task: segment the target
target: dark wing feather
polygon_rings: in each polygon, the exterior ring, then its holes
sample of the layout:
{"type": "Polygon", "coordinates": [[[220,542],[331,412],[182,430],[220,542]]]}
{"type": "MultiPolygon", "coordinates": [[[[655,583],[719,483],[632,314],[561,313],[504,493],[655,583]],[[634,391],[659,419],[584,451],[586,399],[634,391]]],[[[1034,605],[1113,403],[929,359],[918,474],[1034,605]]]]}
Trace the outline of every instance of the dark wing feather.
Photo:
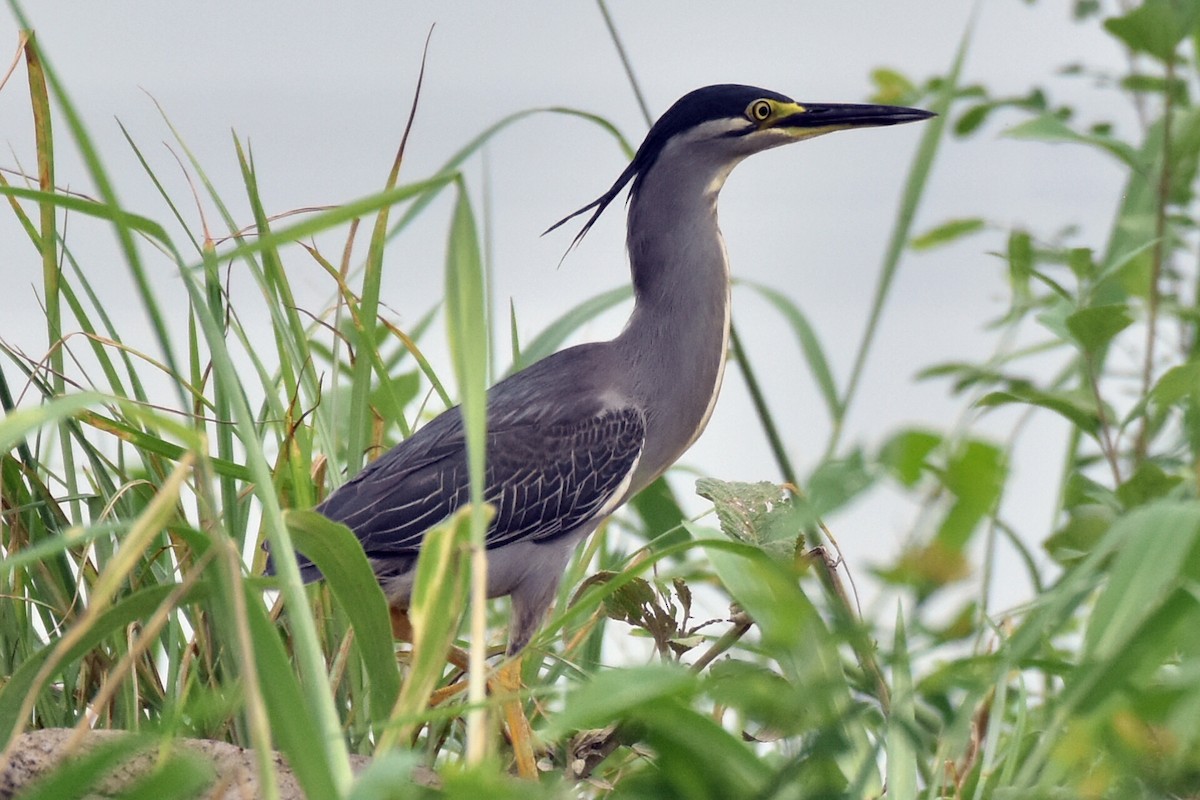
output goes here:
{"type": "MultiPolygon", "coordinates": [[[[625,407],[600,411],[577,421],[549,421],[516,414],[508,419],[489,420],[485,496],[497,512],[487,535],[488,548],[523,540],[548,540],[568,532],[608,511],[639,458],[645,439],[644,417],[636,408],[625,407]]],[[[416,555],[425,532],[470,500],[462,422],[458,409],[452,409],[376,461],[317,507],[321,513],[350,527],[362,542],[368,556],[383,559],[416,555]]]]}

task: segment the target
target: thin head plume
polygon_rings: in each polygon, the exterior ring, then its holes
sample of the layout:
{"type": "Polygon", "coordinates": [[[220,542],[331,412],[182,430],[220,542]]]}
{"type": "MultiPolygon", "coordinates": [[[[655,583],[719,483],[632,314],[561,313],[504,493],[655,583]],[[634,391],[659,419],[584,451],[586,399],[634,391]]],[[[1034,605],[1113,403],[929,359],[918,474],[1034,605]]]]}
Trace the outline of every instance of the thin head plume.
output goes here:
{"type": "Polygon", "coordinates": [[[630,181],[634,179],[640,170],[640,165],[635,157],[617,179],[611,188],[598,198],[590,203],[563,218],[548,228],[542,235],[552,232],[570,220],[590,210],[595,209],[571,242],[560,261],[560,265],[565,258],[582,240],[599,217],[630,181]]]}

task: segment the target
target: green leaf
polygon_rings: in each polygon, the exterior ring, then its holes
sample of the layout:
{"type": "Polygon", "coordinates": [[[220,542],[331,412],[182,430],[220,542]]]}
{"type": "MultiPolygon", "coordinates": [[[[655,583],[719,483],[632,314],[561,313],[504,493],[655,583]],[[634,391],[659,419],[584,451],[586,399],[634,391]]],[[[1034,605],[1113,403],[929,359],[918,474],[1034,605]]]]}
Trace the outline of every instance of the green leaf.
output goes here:
{"type": "Polygon", "coordinates": [[[883,445],[877,458],[891,473],[896,479],[909,488],[915,486],[928,467],[928,457],[942,442],[941,435],[933,431],[911,429],[898,432],[883,445]]]}
{"type": "Polygon", "coordinates": [[[1084,432],[1094,437],[1100,429],[1100,419],[1093,396],[1080,390],[1047,392],[1030,386],[1013,383],[1006,391],[991,392],[978,400],[977,405],[984,407],[995,407],[1010,404],[1028,404],[1048,409],[1064,417],[1084,432]]]}
{"type": "Polygon", "coordinates": [[[1010,281],[1018,297],[1024,298],[1028,296],[1030,281],[1034,274],[1034,260],[1032,238],[1027,232],[1015,230],[1008,236],[1007,249],[1010,281]]]}
{"type": "Polygon", "coordinates": [[[1069,512],[1067,522],[1044,541],[1043,547],[1057,563],[1068,566],[1077,562],[1090,553],[1107,532],[1111,526],[1115,517],[1113,510],[1106,505],[1094,504],[1080,504],[1071,508],[1069,512]]]}
{"type": "Polygon", "coordinates": [[[0,421],[0,452],[6,452],[31,433],[70,417],[89,407],[102,402],[103,396],[92,391],[55,398],[35,407],[17,409],[7,413],[0,421]]]}
{"type": "Polygon", "coordinates": [[[1153,403],[1161,408],[1169,407],[1178,403],[1185,398],[1200,395],[1200,361],[1191,361],[1187,363],[1174,366],[1167,370],[1156,382],[1149,393],[1149,398],[1153,403]]]}
{"type": "Polygon", "coordinates": [[[485,533],[483,496],[486,440],[486,399],[489,349],[484,270],[474,216],[465,187],[460,185],[454,211],[447,250],[446,277],[446,311],[449,344],[457,380],[466,435],[472,516],[472,544],[483,549],[485,533]]]}
{"type": "Polygon", "coordinates": [[[134,753],[152,743],[148,737],[131,735],[112,738],[97,745],[86,753],[55,768],[48,774],[20,793],[21,800],[74,800],[78,798],[99,796],[89,791],[96,788],[98,783],[113,772],[115,767],[134,753]]]}
{"type": "Polygon", "coordinates": [[[124,790],[120,796],[121,800],[190,800],[201,795],[202,790],[212,785],[215,777],[213,765],[199,756],[184,749],[178,749],[167,756],[163,762],[154,765],[153,771],[146,775],[124,790]]]}
{"type": "Polygon", "coordinates": [[[813,707],[804,688],[790,682],[766,665],[733,658],[727,658],[714,663],[708,668],[704,685],[705,693],[716,703],[738,710],[750,720],[777,735],[784,736],[797,735],[815,729],[826,721],[818,714],[811,713],[813,707]]]}
{"type": "Polygon", "coordinates": [[[886,773],[887,796],[889,800],[915,800],[918,796],[918,784],[917,765],[919,757],[917,743],[913,740],[917,730],[913,685],[908,655],[906,634],[902,611],[898,606],[893,650],[891,707],[888,716],[886,732],[886,773]]]}
{"type": "Polygon", "coordinates": [[[872,70],[870,74],[871,81],[875,88],[870,102],[891,105],[897,105],[911,102],[907,99],[913,97],[917,91],[915,86],[910,79],[895,69],[880,67],[872,70]]]}
{"type": "Polygon", "coordinates": [[[1111,534],[1121,545],[1112,564],[1108,583],[1096,602],[1084,640],[1084,654],[1087,659],[1103,660],[1115,657],[1123,651],[1145,621],[1183,584],[1200,580],[1200,502],[1168,503],[1164,502],[1140,508],[1115,521],[1111,534]]]}
{"type": "Polygon", "coordinates": [[[1088,307],[1075,312],[1066,318],[1066,325],[1073,338],[1086,353],[1093,353],[1104,347],[1116,336],[1133,322],[1133,317],[1124,303],[1088,307]]]}
{"type": "Polygon", "coordinates": [[[744,544],[713,540],[706,536],[707,529],[685,522],[685,526],[702,545],[722,583],[729,593],[754,620],[760,629],[764,646],[774,650],[789,651],[807,636],[810,642],[819,639],[812,629],[825,627],[811,602],[801,589],[792,573],[777,562],[771,559],[760,549],[744,544]]]}
{"type": "Polygon", "coordinates": [[[562,711],[552,716],[542,738],[550,741],[557,740],[575,730],[602,727],[612,722],[623,719],[636,709],[649,705],[656,705],[664,699],[687,698],[694,694],[698,686],[698,676],[680,665],[666,663],[603,670],[595,674],[588,680],[569,691],[562,711]]]}
{"type": "Polygon", "coordinates": [[[943,484],[956,498],[936,534],[936,541],[952,551],[962,551],[981,520],[992,511],[998,500],[1007,476],[1007,464],[1004,452],[993,444],[979,440],[969,440],[950,457],[943,473],[943,484]]]}
{"type": "Polygon", "coordinates": [[[1132,50],[1148,54],[1163,62],[1173,60],[1179,44],[1191,33],[1196,23],[1199,6],[1192,2],[1177,2],[1173,0],[1147,0],[1123,16],[1110,18],[1104,21],[1104,27],[1132,50]]]}
{"type": "Polygon", "coordinates": [[[791,563],[795,558],[803,520],[795,504],[782,487],[768,482],[749,483],[727,482],[711,478],[701,478],[696,481],[696,494],[713,502],[722,532],[731,539],[760,548],[774,558],[791,563]]]}
{"type": "Polygon", "coordinates": [[[972,106],[959,117],[954,126],[954,133],[959,136],[967,136],[979,128],[990,114],[998,106],[994,103],[986,102],[972,106]]]}
{"type": "Polygon", "coordinates": [[[259,682],[273,735],[308,797],[337,797],[333,769],[327,758],[325,749],[319,746],[321,728],[316,714],[301,687],[275,625],[269,620],[262,605],[261,594],[247,583],[245,607],[259,682]]]}
{"type": "Polygon", "coordinates": [[[674,789],[678,797],[719,800],[762,797],[773,772],[749,747],[720,725],[708,714],[699,712],[676,702],[661,702],[649,707],[634,709],[631,716],[656,754],[655,767],[674,789]]]}
{"type": "MultiPolygon", "coordinates": [[[[404,728],[391,728],[396,741],[404,741],[411,735],[412,723],[425,708],[430,695],[446,664],[446,655],[459,628],[467,600],[470,572],[468,566],[469,549],[476,513],[471,507],[462,507],[443,524],[426,533],[418,559],[408,614],[413,634],[413,652],[409,671],[392,714],[393,723],[403,720],[404,728]]],[[[483,513],[485,522],[491,518],[491,506],[485,506],[483,513]]],[[[380,749],[386,751],[393,740],[387,737],[387,744],[381,743],[380,749]]]]}
{"type": "Polygon", "coordinates": [[[986,222],[980,217],[949,220],[913,238],[910,242],[910,247],[916,251],[926,250],[950,243],[983,230],[986,222]]]}
{"type": "Polygon", "coordinates": [[[1154,462],[1145,461],[1137,466],[1136,472],[1116,488],[1116,495],[1126,509],[1131,509],[1163,498],[1184,480],[1180,475],[1169,475],[1154,462]]]}
{"type": "Polygon", "coordinates": [[[875,476],[868,469],[862,450],[855,448],[843,457],[824,461],[815,469],[806,482],[806,494],[797,500],[797,504],[807,512],[803,518],[806,525],[815,525],[822,518],[845,506],[872,485],[875,476]]]}
{"type": "Polygon", "coordinates": [[[1082,134],[1072,129],[1059,117],[1052,114],[1044,114],[1006,130],[1006,135],[1014,138],[1038,140],[1050,143],[1068,143],[1081,144],[1097,148],[1112,155],[1129,167],[1137,169],[1141,162],[1136,150],[1127,144],[1109,137],[1095,134],[1082,134]]]}
{"type": "Polygon", "coordinates": [[[320,570],[338,603],[347,615],[355,634],[355,640],[370,680],[370,701],[371,719],[381,724],[390,714],[400,690],[400,682],[392,644],[393,640],[387,601],[358,540],[346,526],[331,521],[316,511],[285,511],[285,520],[292,534],[295,547],[305,554],[320,570]]]}

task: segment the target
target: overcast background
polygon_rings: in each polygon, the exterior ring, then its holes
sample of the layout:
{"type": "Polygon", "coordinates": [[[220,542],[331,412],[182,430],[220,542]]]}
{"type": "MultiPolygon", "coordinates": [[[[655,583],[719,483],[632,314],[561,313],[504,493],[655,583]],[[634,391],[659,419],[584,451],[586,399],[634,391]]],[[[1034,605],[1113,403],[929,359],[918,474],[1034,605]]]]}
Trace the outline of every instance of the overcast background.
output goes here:
{"type": "MultiPolygon", "coordinates": [[[[424,178],[487,125],[516,110],[567,105],[604,115],[636,145],[646,129],[598,8],[591,2],[188,3],[38,0],[25,7],[46,54],[90,128],[126,208],[165,222],[169,215],[118,131],[120,119],[179,201],[189,197],[186,181],[162,142],[172,139],[157,100],[242,223],[250,223],[230,131],[251,143],[267,213],[346,201],[381,189],[406,120],[426,34],[435,23],[423,94],[401,181],[424,178]]],[[[1022,117],[1000,113],[978,137],[945,143],[918,218],[917,231],[954,217],[984,215],[998,230],[951,248],[906,256],[843,441],[873,448],[904,425],[949,426],[964,410],[942,382],[912,380],[921,367],[948,360],[983,360],[994,343],[982,326],[1005,308],[1003,228],[1021,224],[1048,236],[1069,223],[1082,226],[1075,244],[1102,249],[1122,180],[1118,167],[1089,150],[1005,139],[1002,130],[1022,117]]],[[[750,82],[808,101],[866,101],[871,69],[888,65],[918,80],[947,70],[968,24],[972,4],[960,0],[725,3],[612,1],[610,9],[654,114],[694,87],[716,82],[750,82]]],[[[721,216],[735,275],[777,288],[799,303],[818,331],[839,381],[844,383],[864,323],[894,211],[921,129],[915,126],[843,133],[755,157],[737,169],[722,196],[721,216]]],[[[545,227],[606,190],[625,163],[614,141],[593,124],[562,116],[536,115],[508,129],[486,151],[497,309],[515,304],[524,341],[568,307],[627,281],[622,212],[606,214],[580,249],[556,267],[575,228],[540,239],[545,227]]],[[[1122,56],[1094,24],[1075,26],[1064,3],[981,2],[964,81],[984,83],[995,95],[1022,94],[1039,82],[1086,120],[1109,119],[1128,127],[1131,116],[1085,78],[1054,77],[1055,69],[1073,61],[1118,71],[1122,56]]],[[[794,461],[807,473],[828,436],[828,421],[788,327],[762,301],[736,289],[734,313],[794,461]]],[[[731,369],[709,430],[683,462],[699,473],[735,480],[779,479],[736,369],[731,369]]],[[[9,213],[0,217],[0,337],[36,356],[45,351],[38,257],[9,213]]],[[[1065,427],[1039,416],[1018,451],[1004,513],[1037,545],[1049,530],[1065,427]]],[[[441,295],[445,223],[427,221],[389,246],[384,299],[399,324],[413,324],[441,295]]],[[[830,521],[857,576],[895,554],[914,523],[914,509],[886,487],[830,521]]],[[[67,235],[132,344],[153,347],[109,229],[76,219],[67,235]]],[[[0,167],[36,169],[24,68],[0,91],[0,167]]],[[[286,256],[303,307],[320,310],[332,295],[327,281],[308,257],[295,247],[286,256]]],[[[92,190],[60,121],[57,183],[83,192],[92,190]]],[[[161,292],[182,302],[182,290],[169,262],[151,256],[161,292]]],[[[999,603],[1016,603],[1029,592],[1016,567],[996,588],[999,603]]],[[[586,338],[611,337],[623,322],[623,311],[589,325],[586,338]]],[[[1003,438],[1015,417],[1008,411],[985,419],[979,429],[1003,438]]],[[[0,43],[15,52],[19,24],[9,13],[0,18],[0,43]]],[[[484,169],[478,157],[468,169],[479,211],[484,169]]],[[[444,352],[440,327],[425,343],[435,357],[444,352]]],[[[675,486],[690,495],[691,475],[676,472],[675,486]]],[[[267,346],[270,330],[263,324],[254,334],[267,346]]],[[[445,201],[429,211],[447,219],[445,201]]]]}

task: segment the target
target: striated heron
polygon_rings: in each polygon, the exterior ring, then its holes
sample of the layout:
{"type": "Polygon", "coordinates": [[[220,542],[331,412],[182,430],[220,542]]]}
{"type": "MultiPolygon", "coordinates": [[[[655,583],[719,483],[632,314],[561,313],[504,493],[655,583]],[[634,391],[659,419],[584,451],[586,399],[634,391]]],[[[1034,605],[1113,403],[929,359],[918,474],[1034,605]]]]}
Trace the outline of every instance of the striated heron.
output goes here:
{"type": "MultiPolygon", "coordinates": [[[[717,220],[717,197],[732,168],[750,154],[839,130],[914,122],[933,116],[924,110],[880,105],[798,103],[781,94],[749,86],[726,84],[701,88],[682,97],[652,127],[630,164],[604,195],[550,228],[592,210],[572,245],[577,244],[613,200],[629,185],[627,245],[636,300],[632,314],[622,333],[610,341],[584,344],[560,351],[497,383],[488,393],[485,499],[497,510],[487,534],[489,597],[511,595],[512,611],[508,651],[515,654],[527,644],[551,604],[573,549],[609,515],[673,464],[701,434],[711,414],[722,382],[730,327],[730,280],[727,254],[717,220]]],[[[360,541],[391,604],[400,610],[407,606],[417,557],[425,533],[469,500],[464,422],[457,406],[443,413],[361,471],[316,508],[322,514],[349,527],[360,541]]],[[[300,557],[304,580],[319,578],[317,567],[300,557]]]]}

